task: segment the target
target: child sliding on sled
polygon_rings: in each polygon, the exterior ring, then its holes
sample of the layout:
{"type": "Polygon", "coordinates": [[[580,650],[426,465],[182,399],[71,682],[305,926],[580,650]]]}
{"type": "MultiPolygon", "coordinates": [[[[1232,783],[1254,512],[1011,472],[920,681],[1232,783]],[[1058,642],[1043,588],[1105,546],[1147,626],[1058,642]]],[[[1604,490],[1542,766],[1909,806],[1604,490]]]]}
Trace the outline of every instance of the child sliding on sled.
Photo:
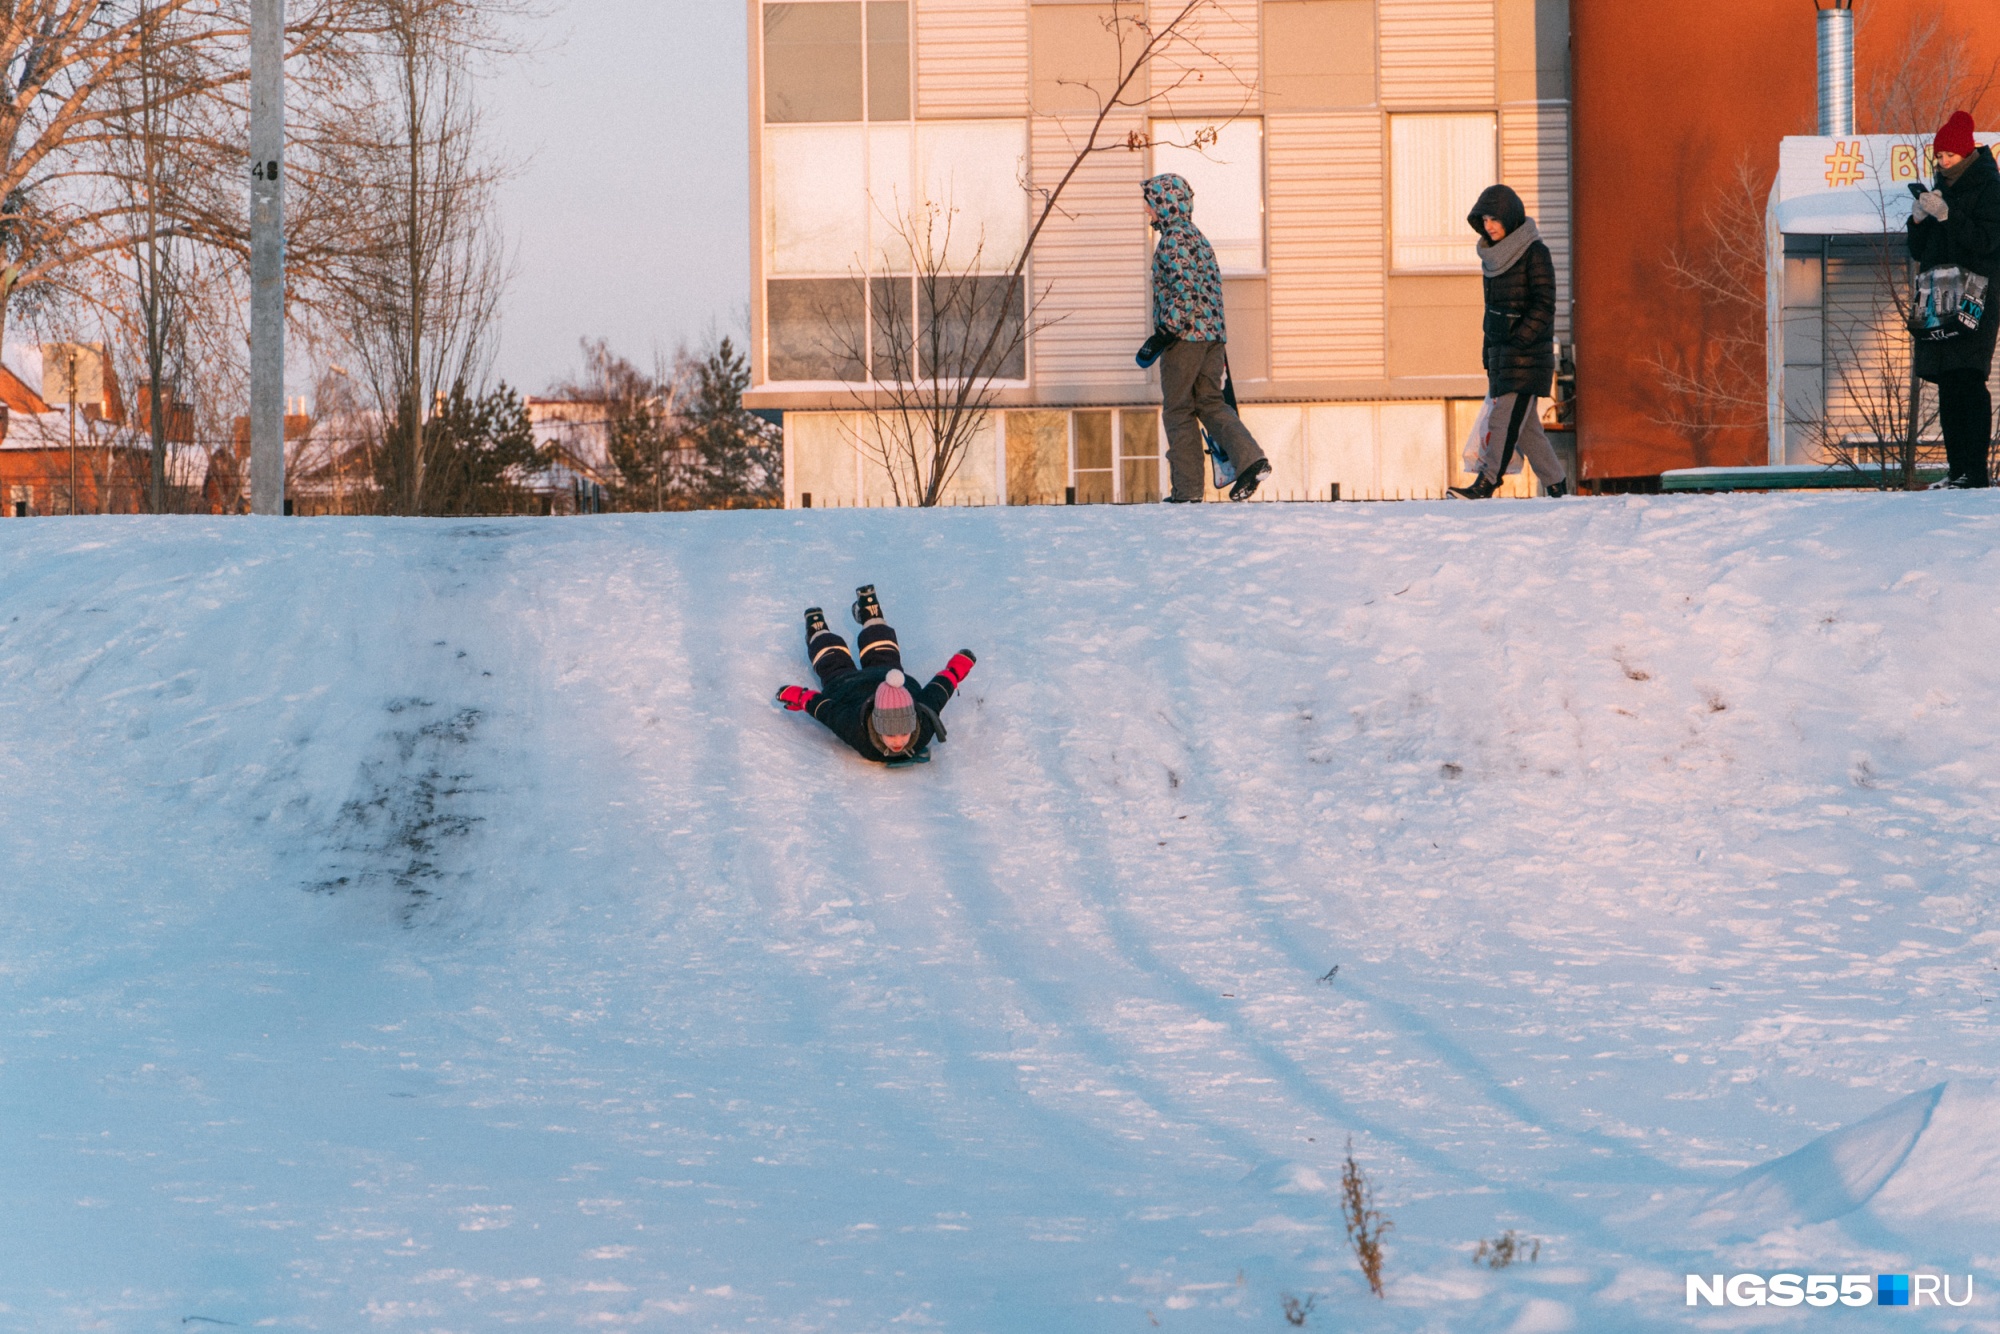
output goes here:
{"type": "Polygon", "coordinates": [[[818,692],[793,684],[778,690],[777,699],[787,710],[808,712],[869,761],[902,765],[927,760],[929,742],[949,739],[939,715],[977,661],[970,650],[959,651],[922,691],[914,695],[908,690],[895,631],[885,622],[872,584],[857,588],[852,614],[860,629],[858,663],[842,637],[829,629],[821,607],[807,608],[804,614],[808,651],[822,687],[818,692]]]}

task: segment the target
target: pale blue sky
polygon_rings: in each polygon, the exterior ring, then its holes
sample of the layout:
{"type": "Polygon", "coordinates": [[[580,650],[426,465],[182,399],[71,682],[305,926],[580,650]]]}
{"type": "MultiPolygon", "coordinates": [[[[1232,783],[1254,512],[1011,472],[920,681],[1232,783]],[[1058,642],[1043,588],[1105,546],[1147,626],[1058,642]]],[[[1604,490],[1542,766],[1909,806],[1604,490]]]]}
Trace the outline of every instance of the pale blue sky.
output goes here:
{"type": "Polygon", "coordinates": [[[748,281],[746,8],[735,0],[554,0],[551,16],[528,34],[542,49],[492,78],[485,87],[498,146],[522,168],[502,193],[502,222],[516,245],[515,278],[506,301],[496,372],[520,389],[535,394],[578,367],[577,339],[601,335],[642,366],[683,339],[699,340],[713,325],[734,333],[747,321],[748,281]]]}

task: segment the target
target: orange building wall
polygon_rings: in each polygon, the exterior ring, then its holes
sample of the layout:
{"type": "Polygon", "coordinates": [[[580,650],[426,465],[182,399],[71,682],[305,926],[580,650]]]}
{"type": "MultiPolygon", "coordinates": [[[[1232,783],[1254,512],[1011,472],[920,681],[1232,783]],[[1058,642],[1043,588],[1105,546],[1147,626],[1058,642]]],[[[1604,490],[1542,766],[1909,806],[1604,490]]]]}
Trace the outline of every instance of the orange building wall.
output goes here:
{"type": "MultiPolygon", "coordinates": [[[[1669,410],[1649,362],[1663,346],[1697,355],[1715,315],[1666,280],[1661,262],[1669,247],[1703,242],[1707,209],[1747,156],[1765,190],[1775,176],[1780,138],[1817,132],[1817,41],[1814,9],[1806,0],[1658,0],[1573,0],[1575,308],[1579,447],[1586,479],[1644,476],[1675,467],[1765,463],[1768,449],[1763,422],[1697,439],[1657,420],[1669,410]]],[[[1965,35],[1981,72],[2000,58],[2000,0],[1856,0],[1857,91],[1900,54],[1914,18],[1937,15],[1944,30],[1965,35]]],[[[1981,129],[2000,118],[1999,85],[1978,110],[1981,129]]]]}
{"type": "Polygon", "coordinates": [[[23,485],[32,491],[32,517],[71,514],[136,514],[144,512],[150,477],[150,456],[138,450],[80,446],[73,464],[68,448],[0,450],[0,505],[5,505],[5,517],[13,515],[13,490],[23,485]],[[111,485],[100,491],[100,480],[108,475],[111,485]]]}

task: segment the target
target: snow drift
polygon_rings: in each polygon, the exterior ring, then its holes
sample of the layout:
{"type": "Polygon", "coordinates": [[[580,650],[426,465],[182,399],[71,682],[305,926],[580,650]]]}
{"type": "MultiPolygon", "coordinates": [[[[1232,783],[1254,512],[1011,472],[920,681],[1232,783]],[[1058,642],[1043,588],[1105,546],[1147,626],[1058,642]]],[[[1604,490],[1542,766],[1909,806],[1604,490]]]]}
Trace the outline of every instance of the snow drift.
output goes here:
{"type": "Polygon", "coordinates": [[[1985,1224],[1917,1251],[1915,1218],[1988,1220],[2000,1183],[1978,1129],[2000,1069],[2000,804],[2000,494],[1510,503],[699,515],[544,522],[6,521],[0,537],[0,1210],[0,1328],[475,1330],[511,1325],[856,1331],[1282,1328],[1287,1296],[1332,1329],[1684,1329],[1683,1274],[1778,1264],[1972,1266],[1982,1297],[1925,1327],[2000,1329],[2000,1260],[1985,1224]],[[965,644],[980,656],[932,765],[883,773],[768,697],[805,674],[798,611],[874,581],[919,673],[965,644]],[[1349,1254],[1337,1196],[1349,1146],[1388,1218],[1386,1302],[1369,1296],[1349,1254]],[[1497,1271],[1472,1257],[1510,1230],[1540,1255],[1497,1271]],[[1748,1180],[1738,1175],[1847,1124],[1857,1130],[1748,1180]],[[1734,1179],[1741,1219],[1696,1217],[1734,1179]]]}
{"type": "Polygon", "coordinates": [[[1991,1081],[1952,1081],[1915,1093],[1854,1124],[1821,1137],[1796,1152],[1744,1174],[1712,1200],[1715,1223],[1752,1220],[1767,1228],[1819,1224],[1865,1210],[1872,1221],[1907,1234],[1961,1240],[2000,1237],[2000,1086],[1991,1081]]]}

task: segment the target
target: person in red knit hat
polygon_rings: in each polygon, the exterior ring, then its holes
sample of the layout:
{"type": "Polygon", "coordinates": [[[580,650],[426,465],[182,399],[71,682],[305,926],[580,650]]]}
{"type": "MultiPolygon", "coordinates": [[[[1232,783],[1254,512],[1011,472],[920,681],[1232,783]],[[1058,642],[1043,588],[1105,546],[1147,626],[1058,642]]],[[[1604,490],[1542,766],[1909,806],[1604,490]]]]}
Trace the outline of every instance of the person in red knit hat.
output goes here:
{"type": "Polygon", "coordinates": [[[1990,148],[1977,145],[1973,117],[1961,109],[1934,136],[1937,182],[1917,195],[1908,227],[1909,252],[1920,270],[1914,330],[1916,374],[1937,386],[1939,420],[1946,451],[1948,475],[1941,487],[1983,488],[1990,484],[1988,461],[1992,429],[1992,402],[1988,384],[2000,323],[2000,304],[1991,288],[2000,281],[2000,172],[1990,148]]]}
{"type": "Polygon", "coordinates": [[[939,715],[977,662],[970,650],[957,652],[921,691],[912,694],[904,674],[896,632],[886,623],[873,585],[858,587],[852,613],[860,627],[858,661],[843,638],[829,629],[821,607],[810,607],[804,613],[808,652],[821,683],[820,692],[794,684],[778,689],[776,701],[789,711],[810,713],[867,760],[889,764],[913,763],[927,759],[930,742],[949,740],[939,715]]]}

